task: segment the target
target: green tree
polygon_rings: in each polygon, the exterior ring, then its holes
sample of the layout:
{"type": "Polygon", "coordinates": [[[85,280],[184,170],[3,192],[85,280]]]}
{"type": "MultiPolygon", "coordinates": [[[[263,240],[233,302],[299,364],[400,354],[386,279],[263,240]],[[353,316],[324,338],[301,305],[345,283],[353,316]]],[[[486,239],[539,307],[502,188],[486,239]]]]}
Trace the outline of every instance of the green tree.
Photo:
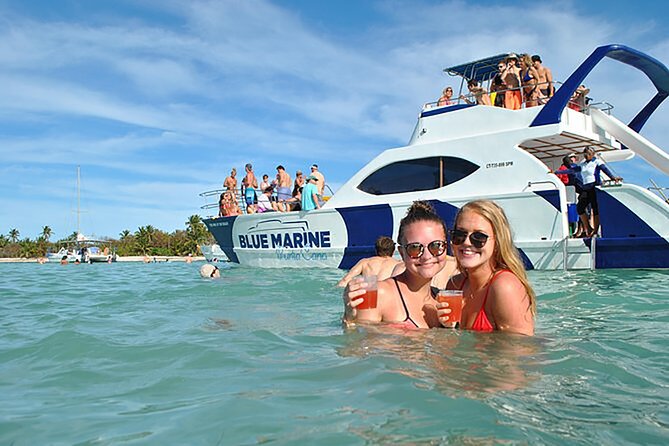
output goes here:
{"type": "Polygon", "coordinates": [[[48,242],[53,233],[51,228],[49,226],[45,226],[42,228],[42,232],[41,236],[45,239],[44,240],[48,242]]]}
{"type": "Polygon", "coordinates": [[[125,240],[131,236],[133,234],[127,229],[125,229],[119,234],[120,238],[121,241],[125,240]]]}
{"type": "Polygon", "coordinates": [[[10,239],[13,242],[11,243],[16,243],[18,242],[20,233],[19,232],[17,229],[14,228],[10,230],[8,234],[10,239]]]}
{"type": "Polygon", "coordinates": [[[197,247],[208,240],[209,236],[206,226],[198,215],[191,215],[186,223],[187,229],[186,231],[188,242],[186,247],[189,253],[197,252],[197,247]]]}

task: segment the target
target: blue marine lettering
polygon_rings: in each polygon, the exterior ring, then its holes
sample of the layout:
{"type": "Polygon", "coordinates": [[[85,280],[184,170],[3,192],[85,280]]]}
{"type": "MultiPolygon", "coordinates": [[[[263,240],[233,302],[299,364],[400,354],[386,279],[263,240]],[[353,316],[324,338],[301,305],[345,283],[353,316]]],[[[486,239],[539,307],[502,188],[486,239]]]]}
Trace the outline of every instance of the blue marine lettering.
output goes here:
{"type": "Polygon", "coordinates": [[[243,248],[264,249],[289,248],[293,249],[298,248],[331,248],[331,236],[330,231],[312,231],[310,232],[299,232],[263,234],[243,234],[239,235],[239,247],[243,248]]]}

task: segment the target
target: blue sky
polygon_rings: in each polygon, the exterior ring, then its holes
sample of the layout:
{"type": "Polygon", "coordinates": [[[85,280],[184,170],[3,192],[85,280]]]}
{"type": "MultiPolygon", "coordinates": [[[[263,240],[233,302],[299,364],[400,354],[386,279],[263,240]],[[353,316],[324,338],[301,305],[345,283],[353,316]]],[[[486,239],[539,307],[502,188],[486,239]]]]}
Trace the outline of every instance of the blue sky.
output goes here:
{"type": "MultiPolygon", "coordinates": [[[[422,104],[435,99],[449,80],[440,70],[452,65],[507,51],[538,53],[561,81],[597,46],[609,43],[623,43],[669,63],[669,9],[665,2],[616,2],[372,1],[248,0],[226,1],[0,1],[0,233],[17,228],[23,237],[36,238],[45,224],[53,228],[55,240],[76,230],[75,197],[76,165],[82,166],[82,232],[88,235],[117,237],[121,231],[149,224],[167,231],[184,228],[185,222],[204,202],[198,193],[220,187],[230,168],[252,162],[257,173],[274,175],[279,162],[292,174],[316,161],[334,190],[383,149],[405,145],[422,104]]],[[[651,95],[650,85],[640,73],[612,61],[601,66],[587,80],[593,98],[614,103],[616,117],[628,122],[651,95]]],[[[626,165],[614,164],[616,171],[628,181],[648,187],[650,178],[667,187],[669,179],[639,159],[626,165]]],[[[641,132],[663,149],[669,150],[669,112],[665,102],[641,132]]]]}

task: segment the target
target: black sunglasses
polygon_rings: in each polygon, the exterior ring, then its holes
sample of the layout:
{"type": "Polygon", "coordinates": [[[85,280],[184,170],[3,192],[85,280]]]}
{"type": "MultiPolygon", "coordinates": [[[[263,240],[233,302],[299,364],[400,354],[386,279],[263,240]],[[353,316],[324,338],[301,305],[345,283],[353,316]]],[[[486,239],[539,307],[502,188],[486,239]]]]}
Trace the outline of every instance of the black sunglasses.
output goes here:
{"type": "Polygon", "coordinates": [[[220,269],[218,267],[214,265],[214,271],[213,269],[210,275],[210,278],[214,278],[215,273],[220,269]]]}
{"type": "MultiPolygon", "coordinates": [[[[405,245],[398,245],[404,249],[409,257],[414,259],[419,258],[423,255],[425,246],[426,245],[416,242],[412,243],[409,243],[405,245]]],[[[446,250],[447,246],[447,242],[444,240],[436,240],[427,244],[427,249],[433,256],[438,257],[442,255],[446,250]]]]}
{"type": "Polygon", "coordinates": [[[470,242],[475,248],[479,249],[483,247],[486,243],[489,237],[490,236],[480,231],[476,231],[469,233],[459,229],[455,229],[450,231],[451,242],[455,245],[461,245],[469,238],[470,242]]]}

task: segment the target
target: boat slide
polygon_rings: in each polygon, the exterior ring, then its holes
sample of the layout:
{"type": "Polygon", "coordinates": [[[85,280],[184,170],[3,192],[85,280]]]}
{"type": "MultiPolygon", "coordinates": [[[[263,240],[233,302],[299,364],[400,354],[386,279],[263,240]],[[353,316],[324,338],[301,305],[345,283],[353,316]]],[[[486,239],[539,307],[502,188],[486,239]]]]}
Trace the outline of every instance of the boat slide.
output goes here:
{"type": "Polygon", "coordinates": [[[640,156],[649,163],[669,176],[669,155],[664,151],[617,119],[595,108],[591,108],[590,115],[594,123],[603,129],[622,143],[629,149],[640,156]]]}

